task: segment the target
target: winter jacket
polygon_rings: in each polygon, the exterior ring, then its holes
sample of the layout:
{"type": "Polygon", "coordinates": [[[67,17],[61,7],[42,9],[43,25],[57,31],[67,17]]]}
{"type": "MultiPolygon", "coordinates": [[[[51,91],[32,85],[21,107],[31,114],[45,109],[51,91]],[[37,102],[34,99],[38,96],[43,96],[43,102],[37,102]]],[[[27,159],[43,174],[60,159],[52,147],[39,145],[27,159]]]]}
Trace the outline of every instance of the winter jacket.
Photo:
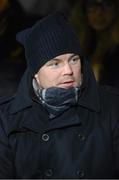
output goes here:
{"type": "Polygon", "coordinates": [[[107,87],[99,87],[96,82],[93,74],[87,61],[83,65],[83,83],[81,87],[78,105],[67,110],[64,113],[53,119],[49,119],[48,113],[40,103],[34,93],[32,86],[32,76],[31,78],[28,68],[26,71],[21,81],[17,92],[14,96],[7,98],[2,98],[0,101],[0,178],[13,178],[30,179],[34,178],[57,179],[78,179],[83,178],[90,179],[94,178],[99,179],[108,178],[119,178],[119,92],[115,89],[107,87]]]}

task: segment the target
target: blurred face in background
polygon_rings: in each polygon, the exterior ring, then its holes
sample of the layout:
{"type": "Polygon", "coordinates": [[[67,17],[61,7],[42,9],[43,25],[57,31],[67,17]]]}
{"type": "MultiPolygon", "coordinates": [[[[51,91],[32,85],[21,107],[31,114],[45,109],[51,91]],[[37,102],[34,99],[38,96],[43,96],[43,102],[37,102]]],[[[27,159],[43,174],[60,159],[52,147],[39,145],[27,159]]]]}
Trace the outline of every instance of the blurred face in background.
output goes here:
{"type": "Polygon", "coordinates": [[[101,31],[106,29],[110,26],[113,21],[115,17],[116,13],[115,10],[116,12],[116,0],[88,0],[86,6],[86,10],[88,21],[90,26],[95,30],[101,31]]]}
{"type": "Polygon", "coordinates": [[[7,20],[8,22],[7,17],[8,14],[6,12],[9,7],[9,1],[7,0],[0,0],[0,37],[6,32],[8,25],[8,23],[7,20]]]}
{"type": "Polygon", "coordinates": [[[9,1],[7,0],[0,0],[0,13],[2,13],[7,7],[9,3],[9,1]]]}

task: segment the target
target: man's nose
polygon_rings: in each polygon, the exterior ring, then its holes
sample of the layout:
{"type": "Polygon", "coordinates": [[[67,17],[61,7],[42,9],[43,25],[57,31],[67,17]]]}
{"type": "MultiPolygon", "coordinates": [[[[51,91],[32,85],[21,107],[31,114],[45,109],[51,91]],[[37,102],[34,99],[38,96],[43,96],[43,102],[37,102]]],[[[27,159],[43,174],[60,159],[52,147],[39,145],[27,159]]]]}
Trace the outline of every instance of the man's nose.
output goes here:
{"type": "Polygon", "coordinates": [[[71,65],[67,63],[67,64],[64,65],[64,74],[73,74],[73,73],[71,65]]]}

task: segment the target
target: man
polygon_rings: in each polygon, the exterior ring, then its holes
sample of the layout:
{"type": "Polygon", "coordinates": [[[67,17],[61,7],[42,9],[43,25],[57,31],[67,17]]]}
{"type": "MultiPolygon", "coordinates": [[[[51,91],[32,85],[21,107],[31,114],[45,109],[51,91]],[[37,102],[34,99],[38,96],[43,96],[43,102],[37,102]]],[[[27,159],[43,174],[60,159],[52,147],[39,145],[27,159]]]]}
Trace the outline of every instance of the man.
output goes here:
{"type": "Polygon", "coordinates": [[[81,51],[79,42],[73,30],[67,22],[65,17],[60,13],[55,13],[37,22],[33,27],[31,27],[17,34],[17,39],[25,48],[25,53],[27,61],[27,69],[21,81],[15,96],[8,98],[2,98],[0,105],[0,178],[30,178],[43,178],[60,179],[71,178],[75,179],[82,178],[119,178],[119,98],[119,94],[116,90],[112,90],[109,88],[99,87],[97,84],[88,62],[81,51]]]}

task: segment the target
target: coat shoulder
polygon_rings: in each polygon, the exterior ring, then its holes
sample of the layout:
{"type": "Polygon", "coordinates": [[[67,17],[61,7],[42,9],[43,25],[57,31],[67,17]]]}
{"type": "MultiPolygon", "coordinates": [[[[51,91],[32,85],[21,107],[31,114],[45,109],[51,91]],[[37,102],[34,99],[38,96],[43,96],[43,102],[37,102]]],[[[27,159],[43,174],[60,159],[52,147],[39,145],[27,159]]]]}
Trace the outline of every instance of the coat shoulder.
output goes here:
{"type": "Polygon", "coordinates": [[[6,104],[7,103],[13,100],[15,96],[15,95],[11,96],[0,97],[0,105],[6,104]]]}
{"type": "Polygon", "coordinates": [[[113,98],[117,98],[118,100],[119,96],[119,88],[114,87],[110,86],[100,86],[100,91],[103,96],[103,97],[108,98],[110,98],[108,100],[113,98]]]}
{"type": "Polygon", "coordinates": [[[103,105],[104,106],[109,109],[112,110],[112,109],[117,112],[119,112],[119,88],[117,88],[109,86],[102,86],[100,87],[101,101],[103,105]]]}
{"type": "Polygon", "coordinates": [[[15,97],[15,95],[10,96],[0,97],[0,110],[7,109],[7,107],[11,104],[15,97]]]}

